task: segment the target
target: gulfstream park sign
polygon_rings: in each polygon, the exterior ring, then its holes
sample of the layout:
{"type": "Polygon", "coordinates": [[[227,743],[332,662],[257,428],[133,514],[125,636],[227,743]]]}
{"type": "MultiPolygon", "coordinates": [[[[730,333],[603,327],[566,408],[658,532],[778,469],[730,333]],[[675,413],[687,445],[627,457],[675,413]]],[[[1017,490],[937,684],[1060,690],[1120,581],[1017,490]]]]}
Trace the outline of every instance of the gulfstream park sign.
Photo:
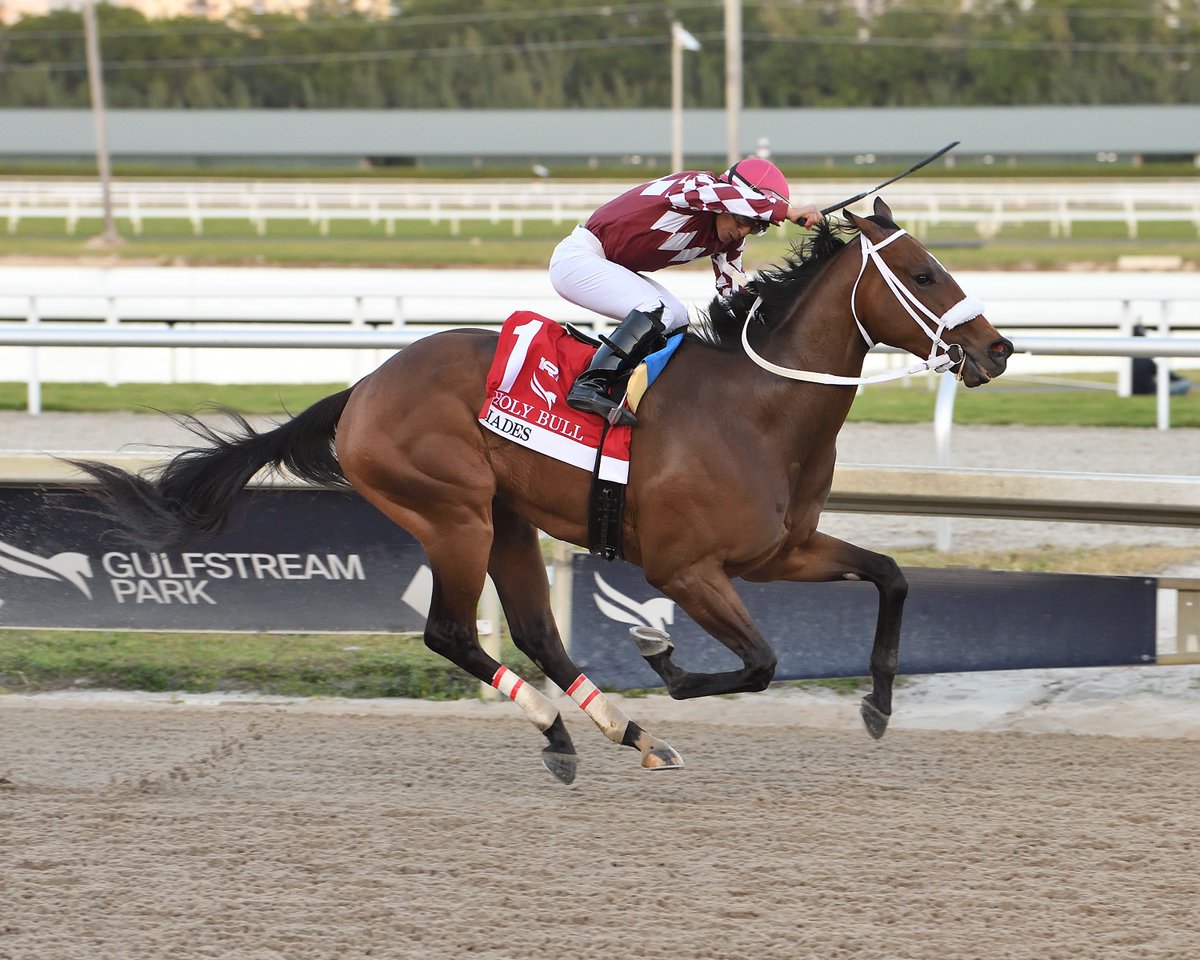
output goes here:
{"type": "MultiPolygon", "coordinates": [[[[261,488],[245,493],[227,529],[211,539],[166,551],[137,550],[122,542],[79,489],[0,486],[0,627],[158,630],[162,631],[395,632],[422,631],[433,584],[419,543],[354,494],[308,489],[261,488]]],[[[901,652],[902,671],[908,673],[1144,663],[1155,658],[1157,582],[1152,578],[912,569],[901,652]]],[[[616,689],[659,685],[659,679],[638,656],[628,635],[630,627],[649,626],[669,632],[691,670],[718,671],[737,667],[736,658],[648,583],[636,566],[577,553],[570,564],[571,656],[594,682],[616,689]]],[[[868,582],[739,584],[739,595],[779,655],[778,679],[866,674],[878,596],[868,582]]]]}
{"type": "MultiPolygon", "coordinates": [[[[173,556],[168,553],[127,553],[114,551],[103,554],[100,562],[117,602],[172,604],[217,603],[209,591],[211,585],[216,593],[221,582],[231,580],[366,580],[365,569],[360,555],[308,554],[187,552],[173,556]]],[[[0,554],[6,546],[0,542],[0,554]]]]}
{"type": "Polygon", "coordinates": [[[264,490],[246,494],[228,529],[212,539],[171,551],[139,551],[122,542],[84,494],[76,490],[0,487],[0,626],[167,630],[230,630],[398,632],[423,629],[428,599],[428,573],[420,546],[358,497],[318,490],[264,490]]]}

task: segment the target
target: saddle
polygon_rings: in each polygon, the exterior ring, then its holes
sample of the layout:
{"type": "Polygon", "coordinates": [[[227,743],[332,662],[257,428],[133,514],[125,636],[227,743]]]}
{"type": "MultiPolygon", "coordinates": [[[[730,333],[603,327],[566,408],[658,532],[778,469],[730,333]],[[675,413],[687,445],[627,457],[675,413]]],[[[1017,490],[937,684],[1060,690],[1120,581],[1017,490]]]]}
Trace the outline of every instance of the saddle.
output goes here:
{"type": "MultiPolygon", "coordinates": [[[[485,400],[478,416],[481,425],[511,441],[593,474],[589,502],[589,550],[610,560],[621,556],[620,537],[625,488],[628,478],[631,427],[614,427],[601,417],[569,408],[564,398],[576,376],[587,367],[599,341],[575,327],[559,323],[529,311],[517,311],[505,321],[500,334],[498,348],[487,377],[485,400]]],[[[634,410],[683,337],[675,334],[664,349],[651,356],[630,375],[625,402],[634,410]]]]}

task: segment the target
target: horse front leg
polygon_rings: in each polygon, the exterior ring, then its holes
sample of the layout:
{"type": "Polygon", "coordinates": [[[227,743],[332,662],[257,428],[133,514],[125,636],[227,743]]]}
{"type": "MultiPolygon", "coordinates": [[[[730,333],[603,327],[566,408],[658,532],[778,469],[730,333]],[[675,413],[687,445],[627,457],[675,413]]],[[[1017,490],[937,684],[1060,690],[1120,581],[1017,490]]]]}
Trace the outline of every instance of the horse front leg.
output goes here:
{"type": "Polygon", "coordinates": [[[864,580],[875,584],[879,595],[878,615],[870,660],[870,669],[873,686],[872,693],[863,698],[860,710],[865,726],[872,737],[878,739],[885,735],[891,713],[894,679],[897,673],[901,620],[908,589],[905,577],[893,559],[821,533],[815,533],[800,547],[794,548],[774,564],[746,578],[765,581],[786,580],[801,582],[826,582],[844,580],[864,580]]]}
{"type": "Polygon", "coordinates": [[[635,628],[633,635],[641,654],[664,681],[671,696],[677,700],[740,692],[756,692],[766,689],[775,673],[777,658],[774,651],[762,636],[730,580],[718,564],[710,562],[682,569],[660,578],[649,569],[645,570],[649,582],[681,607],[695,622],[739,657],[743,664],[742,669],[709,674],[686,671],[672,661],[674,648],[666,634],[652,628],[635,628]]]}

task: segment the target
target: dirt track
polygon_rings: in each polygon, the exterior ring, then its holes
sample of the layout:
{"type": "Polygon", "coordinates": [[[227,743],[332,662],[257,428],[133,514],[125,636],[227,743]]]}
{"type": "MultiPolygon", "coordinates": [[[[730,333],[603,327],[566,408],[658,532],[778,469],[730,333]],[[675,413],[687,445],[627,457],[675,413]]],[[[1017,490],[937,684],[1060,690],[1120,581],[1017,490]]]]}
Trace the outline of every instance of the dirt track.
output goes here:
{"type": "Polygon", "coordinates": [[[1200,938],[1200,822],[1195,741],[1042,734],[893,731],[878,744],[848,725],[741,724],[725,705],[719,726],[650,709],[654,730],[682,750],[688,767],[668,774],[641,771],[632,752],[609,744],[575,712],[567,717],[582,758],[579,781],[563,788],[539,767],[540,738],[509,704],[435,705],[376,716],[278,705],[49,707],[7,697],[0,709],[0,773],[12,783],[0,792],[0,958],[11,960],[141,960],[207,958],[672,958],[1031,958],[1192,958],[1200,938]]]}

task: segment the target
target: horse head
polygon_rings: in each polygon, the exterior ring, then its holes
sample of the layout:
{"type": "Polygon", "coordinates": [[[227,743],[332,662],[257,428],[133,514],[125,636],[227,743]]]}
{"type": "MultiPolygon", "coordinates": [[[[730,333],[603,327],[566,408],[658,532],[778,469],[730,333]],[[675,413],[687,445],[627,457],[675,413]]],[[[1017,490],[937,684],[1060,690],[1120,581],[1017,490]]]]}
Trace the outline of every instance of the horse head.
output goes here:
{"type": "Polygon", "coordinates": [[[984,316],[982,303],[967,295],[940,262],[923,245],[894,222],[890,208],[878,197],[874,204],[874,215],[868,218],[843,211],[852,225],[859,231],[861,262],[851,297],[852,313],[868,346],[881,342],[932,359],[940,355],[947,358],[941,369],[952,369],[967,387],[980,386],[1003,373],[1014,345],[1000,334],[984,316]]]}

